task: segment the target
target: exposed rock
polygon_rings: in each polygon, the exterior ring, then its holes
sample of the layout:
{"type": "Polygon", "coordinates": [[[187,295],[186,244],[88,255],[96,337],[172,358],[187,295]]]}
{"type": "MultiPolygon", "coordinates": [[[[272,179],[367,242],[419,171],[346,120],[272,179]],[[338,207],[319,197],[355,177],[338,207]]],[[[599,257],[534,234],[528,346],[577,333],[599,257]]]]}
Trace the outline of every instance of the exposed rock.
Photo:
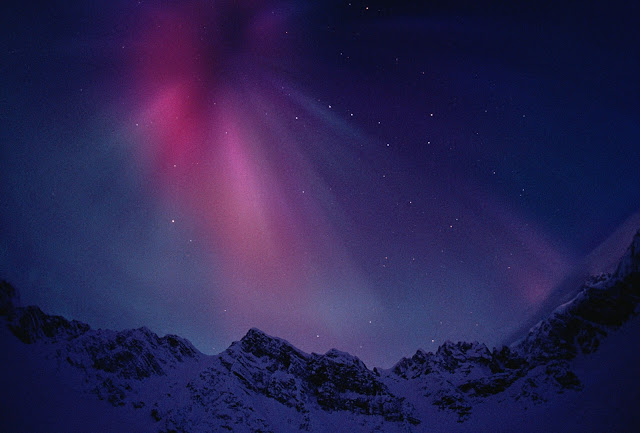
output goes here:
{"type": "Polygon", "coordinates": [[[0,283],[0,316],[6,316],[10,315],[13,311],[17,303],[18,297],[17,292],[13,286],[6,281],[2,280],[0,283]]]}

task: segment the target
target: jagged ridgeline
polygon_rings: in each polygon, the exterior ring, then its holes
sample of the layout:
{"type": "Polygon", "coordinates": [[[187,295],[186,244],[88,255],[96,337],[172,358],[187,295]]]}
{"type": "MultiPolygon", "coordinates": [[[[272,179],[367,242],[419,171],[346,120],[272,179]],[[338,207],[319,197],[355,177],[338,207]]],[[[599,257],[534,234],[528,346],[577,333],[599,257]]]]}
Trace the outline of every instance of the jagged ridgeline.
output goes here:
{"type": "MultiPolygon", "coordinates": [[[[140,421],[149,432],[206,432],[217,431],[256,432],[331,431],[372,432],[480,431],[475,423],[485,414],[507,408],[502,413],[506,417],[551,404],[562,396],[580,395],[585,385],[579,366],[601,347],[607,337],[634,322],[640,300],[640,235],[638,231],[614,273],[600,275],[587,280],[573,300],[559,307],[512,346],[491,349],[480,343],[446,342],[434,353],[418,350],[412,357],[403,359],[390,369],[370,369],[356,357],[334,349],[324,354],[306,354],[283,340],[254,329],[217,356],[203,355],[186,340],[174,335],[160,337],[146,328],[122,331],[96,330],[84,323],[47,314],[34,306],[20,307],[16,290],[7,282],[0,283],[0,312],[3,321],[2,346],[23,348],[53,374],[75,378],[80,393],[106,402],[140,421]]],[[[5,417],[3,431],[20,431],[20,420],[5,417]]],[[[526,431],[537,431],[534,424],[528,423],[526,431]]]]}

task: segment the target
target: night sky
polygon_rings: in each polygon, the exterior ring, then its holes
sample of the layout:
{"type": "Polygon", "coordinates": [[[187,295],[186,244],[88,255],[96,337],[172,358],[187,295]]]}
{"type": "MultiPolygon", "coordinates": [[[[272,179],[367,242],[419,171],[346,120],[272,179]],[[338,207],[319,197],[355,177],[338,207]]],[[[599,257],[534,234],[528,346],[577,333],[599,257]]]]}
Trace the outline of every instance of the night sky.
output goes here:
{"type": "Polygon", "coordinates": [[[446,339],[478,340],[491,346],[503,343],[554,300],[563,298],[586,273],[604,271],[623,252],[640,223],[640,46],[638,6],[616,2],[428,2],[420,7],[380,1],[105,1],[50,2],[34,7],[26,2],[3,3],[0,80],[0,276],[19,288],[24,303],[99,327],[118,329],[146,326],[158,333],[183,335],[205,353],[218,353],[253,327],[286,339],[303,350],[323,353],[332,346],[359,356],[369,366],[387,367],[418,349],[433,350],[446,339]]]}

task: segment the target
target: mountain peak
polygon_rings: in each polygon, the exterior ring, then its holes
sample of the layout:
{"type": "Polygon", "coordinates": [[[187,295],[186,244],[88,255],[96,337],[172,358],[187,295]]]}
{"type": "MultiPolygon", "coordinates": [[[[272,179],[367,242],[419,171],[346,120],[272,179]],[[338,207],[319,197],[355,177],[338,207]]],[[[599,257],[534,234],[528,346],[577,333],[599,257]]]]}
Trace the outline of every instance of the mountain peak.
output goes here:
{"type": "Polygon", "coordinates": [[[265,333],[257,328],[253,327],[247,331],[240,341],[244,345],[254,345],[258,344],[261,345],[265,343],[278,343],[276,342],[287,343],[282,340],[276,337],[271,336],[265,333]]]}
{"type": "Polygon", "coordinates": [[[258,357],[269,356],[267,357],[278,358],[285,352],[295,352],[304,357],[308,356],[302,353],[287,341],[267,334],[257,328],[251,328],[239,342],[237,343],[242,351],[258,357]]]}
{"type": "Polygon", "coordinates": [[[489,356],[490,352],[486,345],[485,345],[475,341],[473,342],[466,342],[462,341],[454,343],[448,339],[438,348],[436,354],[440,356],[446,356],[460,358],[476,358],[489,356]]]}
{"type": "Polygon", "coordinates": [[[275,338],[268,335],[264,332],[257,328],[253,327],[249,329],[245,335],[241,340],[257,338],[265,338],[263,337],[270,338],[275,338]]]}

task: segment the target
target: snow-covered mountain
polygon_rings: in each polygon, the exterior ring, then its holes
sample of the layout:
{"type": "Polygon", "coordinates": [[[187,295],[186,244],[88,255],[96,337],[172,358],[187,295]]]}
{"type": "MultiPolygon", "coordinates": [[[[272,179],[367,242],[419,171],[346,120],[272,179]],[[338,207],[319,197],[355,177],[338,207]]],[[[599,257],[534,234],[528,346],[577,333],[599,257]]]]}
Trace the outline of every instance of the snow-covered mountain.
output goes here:
{"type": "Polygon", "coordinates": [[[217,356],[203,355],[186,340],[172,334],[161,338],[146,328],[125,331],[93,330],[86,324],[43,313],[38,307],[19,307],[16,290],[7,283],[0,283],[0,314],[4,323],[0,328],[0,408],[0,432],[42,431],[239,432],[349,431],[356,432],[545,431],[636,431],[640,426],[635,407],[640,399],[640,364],[638,305],[640,301],[640,235],[638,231],[615,273],[589,278],[573,300],[561,306],[514,345],[491,350],[482,343],[446,342],[433,353],[420,350],[387,370],[369,369],[356,357],[334,349],[324,354],[306,354],[283,340],[254,329],[217,356]]]}

